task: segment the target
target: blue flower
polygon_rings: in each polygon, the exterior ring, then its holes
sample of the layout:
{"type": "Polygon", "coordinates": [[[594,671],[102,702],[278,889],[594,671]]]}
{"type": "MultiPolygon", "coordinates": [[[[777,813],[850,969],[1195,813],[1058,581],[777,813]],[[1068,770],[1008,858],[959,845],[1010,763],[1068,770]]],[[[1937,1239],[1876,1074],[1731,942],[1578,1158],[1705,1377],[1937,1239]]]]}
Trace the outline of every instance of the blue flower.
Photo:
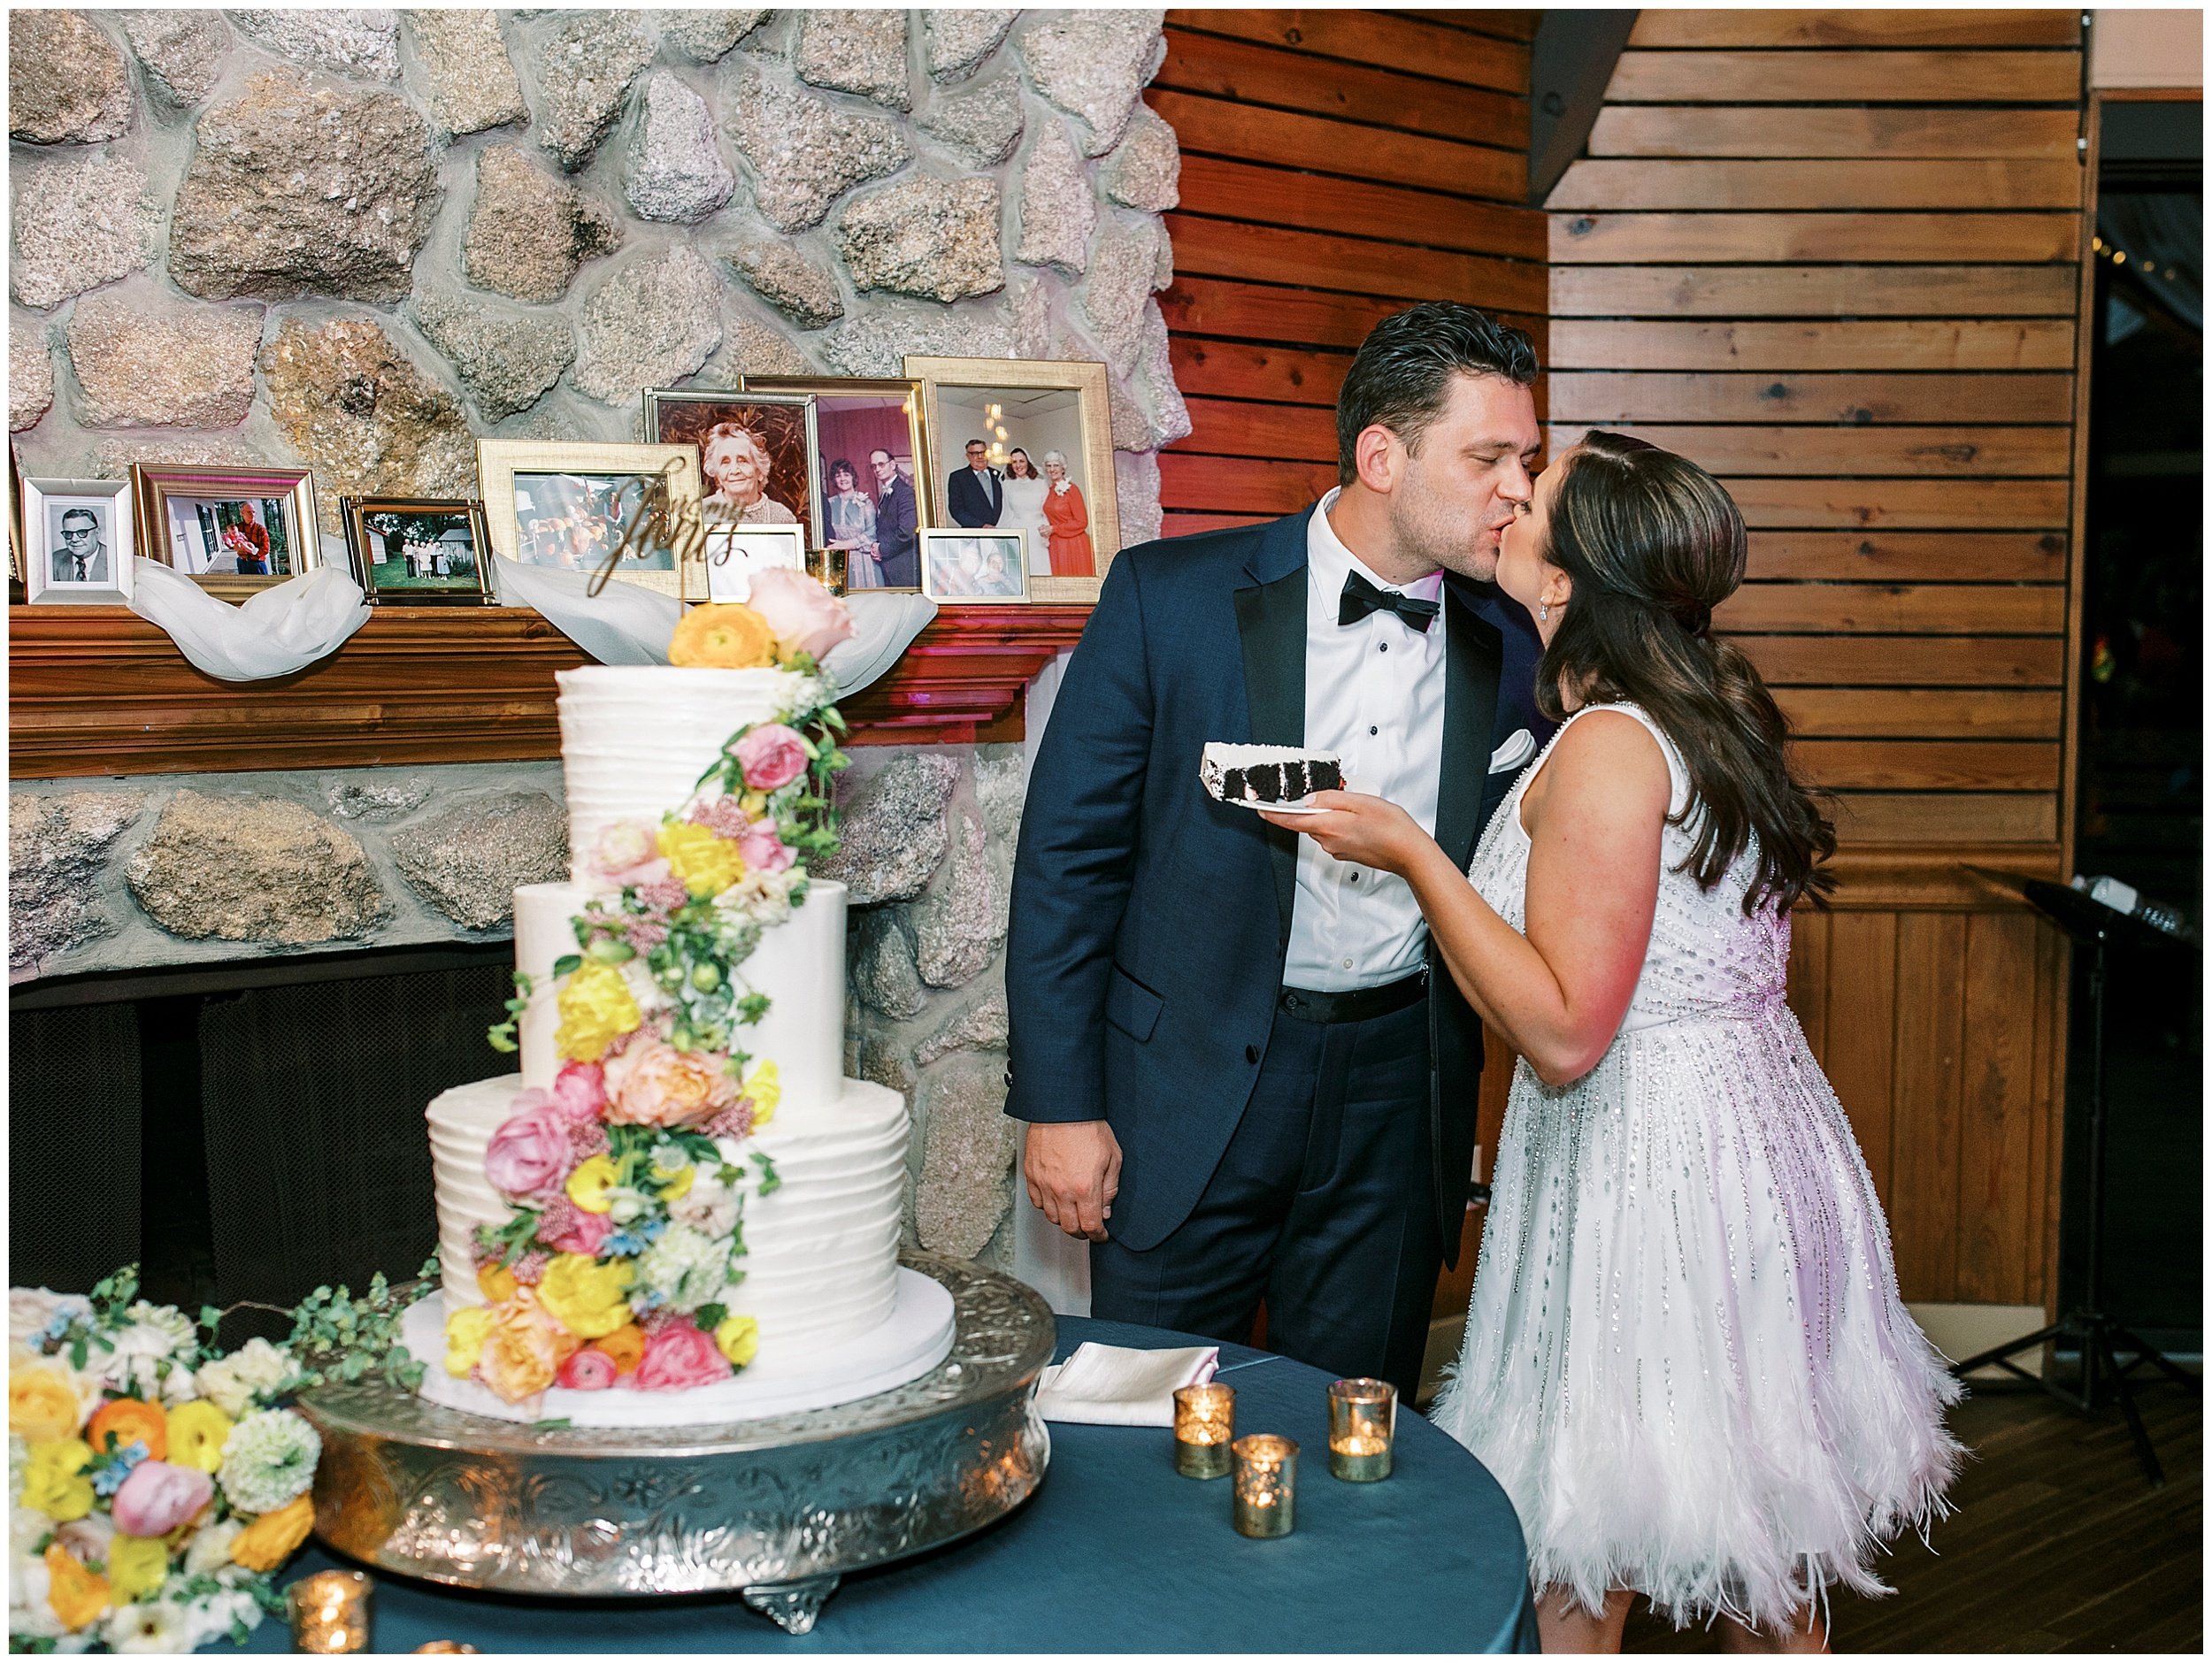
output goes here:
{"type": "Polygon", "coordinates": [[[116,1493],[136,1466],[149,1458],[150,1451],[143,1440],[134,1440],[131,1445],[113,1453],[101,1463],[92,1480],[96,1494],[110,1498],[116,1493]]]}
{"type": "Polygon", "coordinates": [[[598,1252],[602,1257],[634,1257],[642,1253],[647,1245],[647,1240],[635,1231],[626,1230],[611,1233],[601,1242],[598,1252]]]}

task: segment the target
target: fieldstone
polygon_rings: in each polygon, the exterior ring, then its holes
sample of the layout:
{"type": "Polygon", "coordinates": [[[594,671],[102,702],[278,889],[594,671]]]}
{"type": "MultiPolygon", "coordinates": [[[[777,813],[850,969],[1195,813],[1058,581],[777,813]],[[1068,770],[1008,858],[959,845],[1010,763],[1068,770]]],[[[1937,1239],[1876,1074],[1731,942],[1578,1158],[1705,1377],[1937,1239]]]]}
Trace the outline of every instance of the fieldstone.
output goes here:
{"type": "Polygon", "coordinates": [[[566,814],[562,805],[542,792],[516,791],[452,804],[392,834],[390,848],[402,875],[432,904],[465,930],[486,930],[511,922],[513,892],[520,885],[564,881],[569,870],[566,814]]]}
{"type": "Polygon", "coordinates": [[[103,901],[101,879],[110,846],[137,817],[147,801],[144,792],[72,791],[44,796],[16,792],[10,798],[8,922],[11,971],[28,971],[48,958],[115,931],[118,923],[103,901]]]}
{"type": "Polygon", "coordinates": [[[544,174],[512,146],[490,146],[477,159],[476,195],[463,249],[464,267],[471,283],[524,301],[545,303],[560,300],[585,261],[612,250],[621,240],[618,223],[608,210],[569,184],[544,174]]]}
{"type": "Polygon", "coordinates": [[[975,792],[992,842],[1011,848],[1018,836],[1025,797],[1027,767],[1025,748],[1020,745],[983,746],[977,750],[974,772],[975,792]]]}
{"type": "Polygon", "coordinates": [[[1054,349],[1050,286],[1033,276],[1018,277],[1010,284],[1011,326],[1013,341],[1012,356],[1024,358],[1048,359],[1061,356],[1054,349]]]}
{"type": "Polygon", "coordinates": [[[380,823],[398,819],[414,811],[428,801],[432,788],[428,782],[419,778],[360,780],[342,778],[325,787],[325,801],[340,818],[380,823]]]}
{"type": "Polygon", "coordinates": [[[1156,219],[1114,221],[1101,238],[1081,296],[1081,309],[1095,326],[1094,336],[1109,366],[1124,378],[1133,371],[1141,351],[1145,312],[1152,294],[1162,228],[1156,219]]]}
{"type": "Polygon", "coordinates": [[[54,393],[54,376],[51,356],[42,324],[35,318],[10,316],[8,388],[10,432],[20,432],[34,426],[50,406],[54,393]]]}
{"type": "Polygon", "coordinates": [[[144,267],[152,259],[158,216],[146,196],[147,175],[133,162],[121,157],[92,153],[26,159],[14,167],[12,294],[24,305],[41,310],[144,267]]]}
{"type": "Polygon", "coordinates": [[[910,148],[896,124],[887,119],[846,112],[821,99],[749,74],[736,89],[730,130],[755,175],[755,196],[761,213],[779,230],[792,234],[820,224],[839,195],[856,184],[890,173],[910,160],[910,148]]]}
{"type": "Polygon", "coordinates": [[[844,323],[822,337],[821,355],[828,370],[841,376],[895,377],[901,375],[906,355],[973,357],[1013,357],[1013,338],[1004,320],[992,311],[934,310],[925,311],[881,307],[844,323]]]}
{"type": "Polygon", "coordinates": [[[556,383],[576,353],[572,332],[565,318],[495,310],[451,291],[430,291],[417,295],[409,309],[426,339],[455,369],[480,414],[494,422],[528,408],[556,383]]]}
{"type": "Polygon", "coordinates": [[[672,73],[657,70],[645,82],[640,119],[633,132],[624,176],[625,194],[633,210],[642,218],[688,224],[705,218],[727,203],[734,189],[735,177],[718,149],[713,116],[703,97],[672,73]]]}
{"type": "Polygon", "coordinates": [[[1107,194],[1117,203],[1147,212],[1164,212],[1179,205],[1179,146],[1172,126],[1148,106],[1139,103],[1124,140],[1107,162],[1104,177],[1107,194]]]}
{"type": "Polygon", "coordinates": [[[918,125],[949,146],[969,165],[979,169],[992,168],[1012,154],[1024,129],[1025,118],[1018,82],[1010,76],[965,94],[939,98],[918,125]]]}
{"type": "Polygon", "coordinates": [[[1018,9],[987,8],[943,8],[926,12],[928,73],[936,83],[956,82],[974,73],[1006,37],[1019,13],[1018,9]]]}
{"type": "Polygon", "coordinates": [[[918,1079],[914,1069],[892,1037],[863,1022],[848,1028],[848,1071],[859,1078],[905,1093],[911,1092],[918,1079]]]}
{"type": "Polygon", "coordinates": [[[1020,45],[1034,88],[1050,103],[1085,123],[1087,155],[1102,156],[1117,146],[1131,121],[1142,88],[1156,70],[1163,51],[1164,11],[1148,8],[1061,11],[1048,24],[1029,30],[1020,45]]]}
{"type": "Polygon", "coordinates": [[[150,87],[158,98],[179,108],[188,108],[205,97],[219,82],[234,39],[220,12],[215,11],[166,9],[122,12],[127,40],[146,71],[150,87]]]}
{"type": "Polygon", "coordinates": [[[1073,275],[1082,275],[1087,264],[1089,241],[1096,225],[1097,211],[1089,174],[1059,121],[1049,121],[1039,135],[1023,168],[1020,208],[1021,235],[1015,257],[1026,263],[1056,265],[1073,275]]]}
{"type": "Polygon", "coordinates": [[[608,280],[584,304],[579,327],[580,348],[572,380],[579,391],[604,404],[625,406],[635,402],[643,388],[672,386],[697,372],[721,341],[720,287],[709,264],[687,246],[680,245],[663,256],[634,263],[608,280]]]}
{"type": "Polygon", "coordinates": [[[744,244],[725,255],[726,263],[763,298],[804,329],[820,328],[843,315],[843,304],[834,272],[807,259],[786,241],[763,240],[744,244]]]}
{"type": "Polygon", "coordinates": [[[841,804],[840,849],[834,856],[816,867],[816,876],[847,885],[851,906],[861,907],[911,900],[922,893],[949,847],[943,812],[962,777],[959,762],[932,752],[910,752],[897,755],[863,785],[840,789],[841,797],[851,791],[849,800],[841,804]]]}
{"type": "Polygon", "coordinates": [[[397,13],[389,10],[288,7],[233,10],[229,16],[240,29],[280,57],[354,78],[388,81],[398,78],[397,13]]]}
{"type": "Polygon", "coordinates": [[[916,959],[921,979],[933,986],[949,988],[963,986],[988,966],[1003,930],[994,931],[994,908],[984,824],[978,816],[964,812],[948,869],[915,909],[916,959]]]}
{"type": "Polygon", "coordinates": [[[1000,192],[995,181],[986,177],[948,180],[924,177],[855,200],[843,212],[837,228],[844,263],[859,286],[947,303],[1003,288],[1004,274],[1000,246],[1000,192]]]}
{"type": "Polygon", "coordinates": [[[655,54],[653,35],[632,11],[607,11],[576,13],[542,45],[536,66],[536,82],[540,96],[541,142],[565,171],[574,172],[586,163],[617,121],[632,85],[655,54]]]}
{"type": "Polygon", "coordinates": [[[1159,450],[1189,434],[1193,429],[1187,406],[1175,381],[1169,330],[1156,301],[1147,301],[1141,331],[1137,382],[1148,423],[1147,441],[1125,448],[1159,450]]]}
{"type": "Polygon", "coordinates": [[[11,136],[35,143],[93,142],[121,136],[130,126],[134,98],[124,54],[107,34],[75,11],[16,8],[9,13],[9,103],[11,136]]]}
{"type": "Polygon", "coordinates": [[[255,357],[260,343],[264,309],[257,303],[220,306],[171,299],[158,290],[131,292],[117,289],[86,296],[73,309],[65,330],[69,359],[80,387],[74,408],[81,426],[228,428],[244,420],[255,396],[255,357]]]}
{"type": "Polygon", "coordinates": [[[366,319],[339,319],[318,326],[295,318],[287,319],[260,359],[271,415],[313,473],[322,523],[340,525],[337,500],[342,494],[464,498],[475,494],[476,441],[457,398],[426,376],[378,323],[366,319]]]}
{"type": "Polygon", "coordinates": [[[908,13],[904,9],[879,7],[864,9],[821,9],[804,11],[793,56],[794,67],[801,79],[818,87],[860,95],[901,112],[911,109],[909,72],[908,13]]]}
{"type": "Polygon", "coordinates": [[[985,1248],[1009,1209],[1016,1143],[1015,1123],[1003,1113],[1006,1095],[1002,1068],[994,1061],[965,1058],[947,1063],[930,1082],[925,1151],[915,1204],[915,1227],[921,1245],[926,1250],[971,1260],[985,1248]]]}
{"type": "Polygon", "coordinates": [[[727,309],[723,322],[723,345],[699,372],[703,385],[734,386],[731,378],[739,376],[812,375],[816,368],[798,346],[779,330],[727,309]]]}
{"type": "Polygon", "coordinates": [[[359,843],[341,827],[285,799],[216,797],[180,789],[162,813],[153,835],[129,861],[126,877],[138,902],[157,923],[174,936],[298,946],[365,936],[390,915],[391,908],[359,843]]]}
{"type": "Polygon", "coordinates": [[[920,1013],[927,996],[918,974],[913,950],[893,908],[860,912],[855,918],[855,941],[849,979],[854,994],[867,1007],[894,1020],[903,1021],[920,1013]]]}
{"type": "Polygon", "coordinates": [[[434,122],[446,136],[458,136],[528,120],[528,110],[494,10],[427,8],[409,11],[406,15],[415,65],[426,88],[434,122]]]}
{"type": "Polygon", "coordinates": [[[1164,517],[1161,503],[1161,479],[1157,456],[1154,452],[1116,450],[1115,458],[1118,516],[1124,549],[1159,539],[1164,533],[1164,517]]]}
{"type": "Polygon", "coordinates": [[[235,295],[397,300],[411,288],[414,261],[437,214],[440,189],[429,129],[403,98],[389,92],[357,92],[319,82],[296,70],[280,69],[256,75],[238,97],[208,111],[196,124],[197,141],[173,213],[167,268],[180,286],[207,299],[235,295]]]}
{"type": "Polygon", "coordinates": [[[242,429],[219,434],[190,430],[124,434],[102,440],[92,446],[88,461],[81,477],[107,479],[126,477],[134,463],[204,466],[267,466],[271,449],[266,444],[245,437],[242,429]]]}
{"type": "Polygon", "coordinates": [[[689,61],[704,64],[719,60],[770,14],[767,9],[733,10],[685,9],[656,10],[650,13],[662,40],[689,61]]]}
{"type": "Polygon", "coordinates": [[[1006,1046],[1010,1031],[1009,1006],[1003,991],[995,991],[956,1014],[920,1044],[915,1054],[916,1065],[924,1067],[954,1052],[999,1049],[1006,1046]]]}

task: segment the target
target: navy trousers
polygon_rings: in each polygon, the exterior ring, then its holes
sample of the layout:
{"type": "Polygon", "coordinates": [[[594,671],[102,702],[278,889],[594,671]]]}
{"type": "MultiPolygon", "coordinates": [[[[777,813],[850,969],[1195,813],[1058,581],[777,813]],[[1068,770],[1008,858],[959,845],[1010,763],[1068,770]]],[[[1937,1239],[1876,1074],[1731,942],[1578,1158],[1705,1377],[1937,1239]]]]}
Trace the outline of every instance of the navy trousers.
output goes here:
{"type": "MultiPolygon", "coordinates": [[[[1361,1022],[1320,1024],[1278,1012],[1253,1095],[1224,1155],[1189,1218],[1153,1249],[1138,1253],[1110,1240],[1091,1245],[1093,1315],[1173,1329],[1247,1344],[1262,1299],[1267,1307],[1267,1348],[1340,1376],[1387,1378],[1409,1407],[1417,1385],[1441,1253],[1432,1203],[1427,1115],[1430,1079],[1425,1000],[1409,1008],[1361,1022]]],[[[1123,1172],[1123,1188],[1144,1181],[1142,1173],[1123,1172]]]]}

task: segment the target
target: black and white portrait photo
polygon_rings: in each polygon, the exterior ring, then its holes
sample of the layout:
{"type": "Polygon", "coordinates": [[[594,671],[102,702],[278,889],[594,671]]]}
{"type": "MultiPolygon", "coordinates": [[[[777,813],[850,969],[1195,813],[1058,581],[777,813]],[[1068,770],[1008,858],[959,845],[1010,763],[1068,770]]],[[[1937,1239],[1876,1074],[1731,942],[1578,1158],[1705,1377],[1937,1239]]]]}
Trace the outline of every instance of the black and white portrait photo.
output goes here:
{"type": "Polygon", "coordinates": [[[49,550],[47,580],[50,585],[83,585],[112,586],[115,553],[110,547],[108,503],[65,499],[46,501],[49,550]]]}
{"type": "Polygon", "coordinates": [[[135,542],[133,500],[127,480],[25,479],[20,483],[26,600],[31,603],[126,604],[131,596],[135,542]]]}

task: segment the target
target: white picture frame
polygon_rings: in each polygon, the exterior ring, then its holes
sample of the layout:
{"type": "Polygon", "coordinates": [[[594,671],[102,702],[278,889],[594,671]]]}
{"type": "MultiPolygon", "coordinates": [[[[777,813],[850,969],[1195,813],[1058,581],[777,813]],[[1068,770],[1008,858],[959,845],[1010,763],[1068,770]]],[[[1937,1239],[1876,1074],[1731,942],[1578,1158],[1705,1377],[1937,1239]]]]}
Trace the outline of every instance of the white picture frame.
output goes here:
{"type": "Polygon", "coordinates": [[[926,528],[920,534],[923,594],[942,604],[1025,604],[1030,599],[1027,537],[1023,528],[926,528]]]}
{"type": "Polygon", "coordinates": [[[26,479],[21,481],[26,600],[28,604],[128,605],[133,595],[136,548],[135,505],[130,479],[26,479]],[[89,575],[82,579],[64,574],[74,569],[70,563],[81,559],[89,575]],[[92,553],[78,549],[79,543],[89,544],[92,553]]]}
{"type": "Polygon", "coordinates": [[[751,575],[777,567],[803,573],[807,571],[805,527],[802,525],[710,525],[704,532],[708,602],[714,603],[743,603],[749,599],[751,575]]]}

